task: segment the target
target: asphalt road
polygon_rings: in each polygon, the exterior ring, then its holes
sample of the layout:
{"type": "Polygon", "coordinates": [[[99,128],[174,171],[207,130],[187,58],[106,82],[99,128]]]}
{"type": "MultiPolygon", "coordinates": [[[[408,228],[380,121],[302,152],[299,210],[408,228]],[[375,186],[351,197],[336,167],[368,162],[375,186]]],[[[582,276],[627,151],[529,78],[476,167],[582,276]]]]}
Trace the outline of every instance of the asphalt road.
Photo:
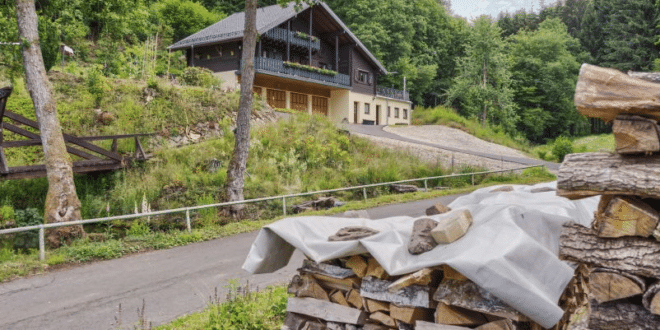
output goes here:
{"type": "MultiPolygon", "coordinates": [[[[240,269],[257,233],[253,232],[171,249],[133,255],[119,259],[100,262],[0,284],[0,329],[106,329],[131,328],[138,321],[137,310],[145,300],[145,317],[155,325],[166,323],[180,316],[203,309],[216,288],[222,297],[226,294],[225,286],[233,279],[239,279],[242,284],[249,280],[250,285],[262,288],[268,285],[288,282],[302,262],[303,256],[300,252],[295,253],[288,266],[272,274],[252,275],[240,269]]],[[[437,202],[448,204],[460,195],[453,195],[434,199],[379,207],[367,210],[373,220],[392,216],[405,215],[416,217],[424,215],[425,209],[437,202]]]]}
{"type": "Polygon", "coordinates": [[[523,165],[544,165],[551,171],[557,171],[559,167],[559,163],[550,162],[531,158],[515,157],[501,155],[488,153],[480,150],[461,149],[452,147],[445,146],[439,143],[430,143],[417,140],[411,139],[392,133],[383,130],[384,126],[351,124],[342,124],[345,128],[352,132],[386,138],[433,147],[449,151],[457,152],[497,160],[502,160],[508,162],[517,163],[523,165]]]}

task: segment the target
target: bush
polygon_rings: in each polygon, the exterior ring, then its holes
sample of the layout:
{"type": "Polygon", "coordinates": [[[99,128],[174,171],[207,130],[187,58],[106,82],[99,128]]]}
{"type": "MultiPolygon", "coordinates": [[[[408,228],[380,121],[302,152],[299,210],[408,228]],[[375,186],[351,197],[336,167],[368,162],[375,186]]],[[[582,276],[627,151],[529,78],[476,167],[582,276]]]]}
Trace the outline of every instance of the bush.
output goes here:
{"type": "Polygon", "coordinates": [[[572,141],[568,138],[563,136],[561,136],[555,140],[553,144],[552,153],[554,155],[557,157],[558,161],[562,162],[565,156],[573,152],[573,145],[572,141]]]}
{"type": "Polygon", "coordinates": [[[221,83],[220,79],[214,76],[212,71],[208,69],[199,67],[189,67],[184,70],[184,72],[181,77],[182,83],[192,86],[196,86],[208,88],[215,86],[219,86],[221,83]]]}
{"type": "Polygon", "coordinates": [[[149,227],[149,226],[145,223],[138,220],[134,220],[131,225],[127,233],[128,236],[144,236],[152,232],[149,227]]]}
{"type": "Polygon", "coordinates": [[[14,219],[15,216],[13,207],[6,205],[4,205],[0,207],[0,226],[4,225],[8,222],[14,219]]]}
{"type": "MultiPolygon", "coordinates": [[[[43,224],[43,218],[35,208],[29,208],[24,210],[19,210],[15,212],[15,221],[17,227],[22,227],[43,224]]],[[[22,232],[16,234],[14,242],[14,247],[17,249],[22,249],[26,250],[30,248],[37,248],[39,241],[37,229],[32,231],[22,232]]]]}

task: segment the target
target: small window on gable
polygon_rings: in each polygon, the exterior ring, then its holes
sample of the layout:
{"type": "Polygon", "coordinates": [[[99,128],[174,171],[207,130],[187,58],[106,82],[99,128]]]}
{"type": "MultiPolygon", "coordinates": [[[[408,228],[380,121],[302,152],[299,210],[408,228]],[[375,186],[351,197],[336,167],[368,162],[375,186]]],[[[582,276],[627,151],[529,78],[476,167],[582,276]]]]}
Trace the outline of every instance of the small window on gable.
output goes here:
{"type": "Polygon", "coordinates": [[[231,57],[235,56],[235,54],[234,50],[230,50],[229,55],[229,56],[233,56],[231,57]]]}
{"type": "Polygon", "coordinates": [[[222,46],[216,46],[215,49],[219,57],[222,57],[222,46]]]}
{"type": "Polygon", "coordinates": [[[370,82],[369,72],[361,70],[359,70],[357,71],[356,80],[360,83],[367,84],[371,83],[370,82]]]}

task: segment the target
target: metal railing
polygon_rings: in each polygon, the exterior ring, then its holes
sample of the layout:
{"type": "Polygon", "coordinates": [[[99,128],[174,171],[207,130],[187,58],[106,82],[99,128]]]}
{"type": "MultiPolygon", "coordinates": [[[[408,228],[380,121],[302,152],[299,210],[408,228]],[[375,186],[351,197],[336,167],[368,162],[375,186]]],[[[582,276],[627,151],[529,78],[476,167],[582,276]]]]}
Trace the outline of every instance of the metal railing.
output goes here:
{"type": "Polygon", "coordinates": [[[409,92],[395,89],[377,86],[377,95],[388,97],[390,98],[408,101],[410,100],[409,96],[409,92]]]}
{"type": "Polygon", "coordinates": [[[35,230],[39,230],[39,240],[40,260],[45,260],[45,229],[52,228],[106,222],[116,220],[124,220],[147,217],[177,213],[185,213],[187,231],[191,233],[191,225],[190,212],[203,209],[227,206],[238,204],[244,204],[282,199],[282,205],[283,215],[287,215],[287,210],[286,199],[289,198],[354,190],[362,190],[364,199],[367,200],[367,188],[372,188],[402,183],[417,182],[424,181],[424,190],[428,190],[428,181],[433,180],[449,178],[470,176],[472,185],[475,183],[474,179],[476,175],[480,175],[518,171],[531,168],[544,167],[546,165],[533,165],[524,167],[502,170],[477,172],[445,175],[439,176],[410,179],[340,188],[276,196],[259,198],[240,201],[218,203],[151,212],[90,219],[58,223],[50,223],[14,228],[0,230],[0,235],[30,231],[35,230]]]}
{"type": "Polygon", "coordinates": [[[314,40],[303,38],[297,35],[297,33],[293,31],[288,31],[282,28],[273,28],[265,33],[263,36],[269,39],[279,41],[286,43],[289,39],[290,44],[296,46],[307,48],[310,47],[315,50],[320,50],[320,41],[317,37],[314,40]],[[289,33],[289,37],[287,40],[287,31],[289,33]]]}
{"type": "Polygon", "coordinates": [[[335,76],[305,70],[284,65],[284,61],[275,59],[260,57],[255,57],[255,71],[265,73],[277,73],[281,75],[286,75],[314,80],[347,87],[350,87],[350,76],[343,74],[337,72],[335,76]]]}

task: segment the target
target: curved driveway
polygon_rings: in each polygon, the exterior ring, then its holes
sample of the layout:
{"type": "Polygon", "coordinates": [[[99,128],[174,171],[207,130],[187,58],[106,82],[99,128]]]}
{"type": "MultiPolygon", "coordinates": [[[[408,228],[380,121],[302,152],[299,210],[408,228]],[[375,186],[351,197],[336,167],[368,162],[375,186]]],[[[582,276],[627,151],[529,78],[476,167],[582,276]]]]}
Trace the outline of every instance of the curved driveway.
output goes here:
{"type": "Polygon", "coordinates": [[[501,160],[508,162],[521,164],[524,165],[545,165],[550,171],[557,171],[559,167],[559,163],[550,162],[531,158],[515,157],[501,155],[497,155],[477,150],[462,149],[441,145],[443,144],[425,142],[408,138],[383,130],[383,126],[373,125],[343,124],[346,129],[353,133],[368,135],[396,140],[411,143],[433,147],[449,151],[467,154],[500,161],[501,160]]]}
{"type": "MultiPolygon", "coordinates": [[[[0,329],[132,329],[137,320],[136,308],[141,308],[144,298],[146,319],[156,325],[168,322],[178,317],[203,309],[217,287],[220,298],[224,298],[226,291],[224,287],[233,279],[240,279],[241,285],[248,281],[251,287],[287,283],[302,263],[303,255],[297,250],[288,266],[272,274],[252,275],[240,269],[258,232],[253,232],[175,248],[133,255],[118,259],[93,263],[0,284],[0,329]]],[[[448,204],[460,195],[453,195],[433,199],[378,207],[367,210],[370,218],[377,219],[400,215],[418,217],[423,215],[426,208],[438,202],[448,204]]]]}

